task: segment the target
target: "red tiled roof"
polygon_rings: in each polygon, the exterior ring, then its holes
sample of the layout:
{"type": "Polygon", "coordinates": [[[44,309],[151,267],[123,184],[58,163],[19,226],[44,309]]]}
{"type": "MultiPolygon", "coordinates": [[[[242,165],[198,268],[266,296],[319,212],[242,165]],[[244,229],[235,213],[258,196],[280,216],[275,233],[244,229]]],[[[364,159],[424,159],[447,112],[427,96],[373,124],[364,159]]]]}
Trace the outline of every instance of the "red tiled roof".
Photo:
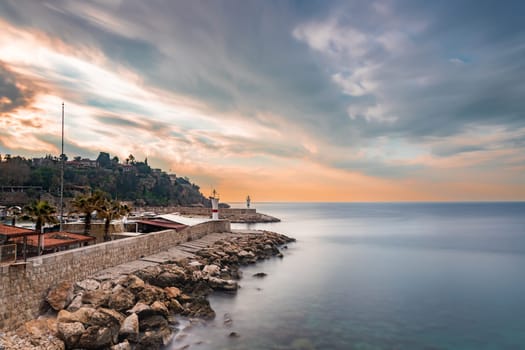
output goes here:
{"type": "Polygon", "coordinates": [[[13,238],[31,235],[35,235],[36,231],[29,229],[22,228],[3,224],[0,224],[0,235],[4,235],[8,237],[9,238],[13,238]]]}
{"type": "MultiPolygon", "coordinates": [[[[96,239],[95,237],[78,234],[71,233],[67,232],[48,232],[43,235],[44,242],[44,248],[48,249],[65,246],[69,246],[74,244],[87,242],[92,241],[96,239]]],[[[30,246],[38,246],[38,235],[33,235],[27,236],[27,244],[30,246]]],[[[17,242],[22,244],[22,239],[18,238],[17,242]]]]}

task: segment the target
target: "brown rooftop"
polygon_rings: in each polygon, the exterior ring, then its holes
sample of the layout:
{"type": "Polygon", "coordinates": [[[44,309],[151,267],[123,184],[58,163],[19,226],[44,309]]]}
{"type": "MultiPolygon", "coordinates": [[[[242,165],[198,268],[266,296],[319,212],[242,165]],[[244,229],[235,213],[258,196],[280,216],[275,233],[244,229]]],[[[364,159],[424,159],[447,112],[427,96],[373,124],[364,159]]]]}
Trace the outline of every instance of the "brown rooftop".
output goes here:
{"type": "Polygon", "coordinates": [[[13,238],[32,235],[37,235],[36,231],[29,229],[21,228],[19,227],[2,224],[0,224],[0,235],[4,235],[8,237],[9,238],[13,238]]]}
{"type": "MultiPolygon", "coordinates": [[[[60,231],[61,232],[50,232],[43,234],[43,244],[46,249],[61,247],[75,244],[88,242],[96,240],[95,237],[72,233],[60,231]]],[[[38,235],[34,234],[27,236],[27,244],[30,246],[38,246],[38,235]]]]}

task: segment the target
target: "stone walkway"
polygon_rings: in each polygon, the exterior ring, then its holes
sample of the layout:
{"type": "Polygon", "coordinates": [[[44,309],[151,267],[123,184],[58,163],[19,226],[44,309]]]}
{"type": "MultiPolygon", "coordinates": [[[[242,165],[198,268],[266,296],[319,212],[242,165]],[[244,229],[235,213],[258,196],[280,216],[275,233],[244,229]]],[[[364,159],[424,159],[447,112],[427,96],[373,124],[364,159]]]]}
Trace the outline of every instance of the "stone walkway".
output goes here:
{"type": "Polygon", "coordinates": [[[231,233],[211,233],[198,240],[191,241],[178,245],[167,250],[156,254],[144,257],[138,260],[133,261],[100,271],[91,278],[93,278],[99,281],[116,278],[121,275],[125,275],[147,267],[156,265],[185,258],[194,258],[196,252],[211,245],[217,241],[223,239],[231,238],[245,234],[254,232],[256,231],[239,230],[235,230],[231,233]]]}

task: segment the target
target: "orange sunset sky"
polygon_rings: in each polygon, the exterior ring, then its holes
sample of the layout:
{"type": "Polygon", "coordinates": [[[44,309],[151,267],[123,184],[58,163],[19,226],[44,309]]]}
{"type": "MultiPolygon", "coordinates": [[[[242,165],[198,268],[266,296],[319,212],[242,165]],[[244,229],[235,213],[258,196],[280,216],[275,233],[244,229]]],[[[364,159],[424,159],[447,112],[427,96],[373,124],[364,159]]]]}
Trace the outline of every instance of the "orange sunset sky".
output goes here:
{"type": "Polygon", "coordinates": [[[508,9],[469,7],[466,2],[408,4],[404,1],[212,1],[8,1],[0,1],[0,153],[35,157],[47,154],[59,155],[61,103],[65,102],[65,152],[69,158],[79,156],[95,158],[101,150],[124,159],[130,154],[141,160],[147,157],[149,164],[180,176],[188,176],[207,196],[215,187],[224,201],[242,201],[249,193],[253,201],[400,201],[525,200],[525,24],[508,9]]]}

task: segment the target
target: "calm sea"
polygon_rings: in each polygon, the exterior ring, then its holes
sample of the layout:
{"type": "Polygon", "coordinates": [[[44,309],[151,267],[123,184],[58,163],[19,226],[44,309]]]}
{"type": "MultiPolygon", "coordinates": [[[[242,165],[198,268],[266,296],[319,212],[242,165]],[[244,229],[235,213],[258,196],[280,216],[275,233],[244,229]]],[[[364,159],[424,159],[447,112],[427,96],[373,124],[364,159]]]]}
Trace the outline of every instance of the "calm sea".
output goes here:
{"type": "Polygon", "coordinates": [[[525,203],[327,203],[319,204],[256,204],[258,211],[282,218],[282,223],[253,225],[248,227],[278,231],[292,236],[299,240],[286,250],[284,259],[273,259],[244,269],[244,277],[237,295],[214,294],[210,300],[217,313],[216,320],[180,333],[171,349],[176,349],[188,344],[190,349],[418,349],[525,349],[525,203]],[[234,323],[228,327],[222,322],[227,312],[234,323]],[[261,280],[251,276],[259,271],[269,275],[261,280]],[[227,337],[230,332],[237,332],[238,338],[227,337]]]}

